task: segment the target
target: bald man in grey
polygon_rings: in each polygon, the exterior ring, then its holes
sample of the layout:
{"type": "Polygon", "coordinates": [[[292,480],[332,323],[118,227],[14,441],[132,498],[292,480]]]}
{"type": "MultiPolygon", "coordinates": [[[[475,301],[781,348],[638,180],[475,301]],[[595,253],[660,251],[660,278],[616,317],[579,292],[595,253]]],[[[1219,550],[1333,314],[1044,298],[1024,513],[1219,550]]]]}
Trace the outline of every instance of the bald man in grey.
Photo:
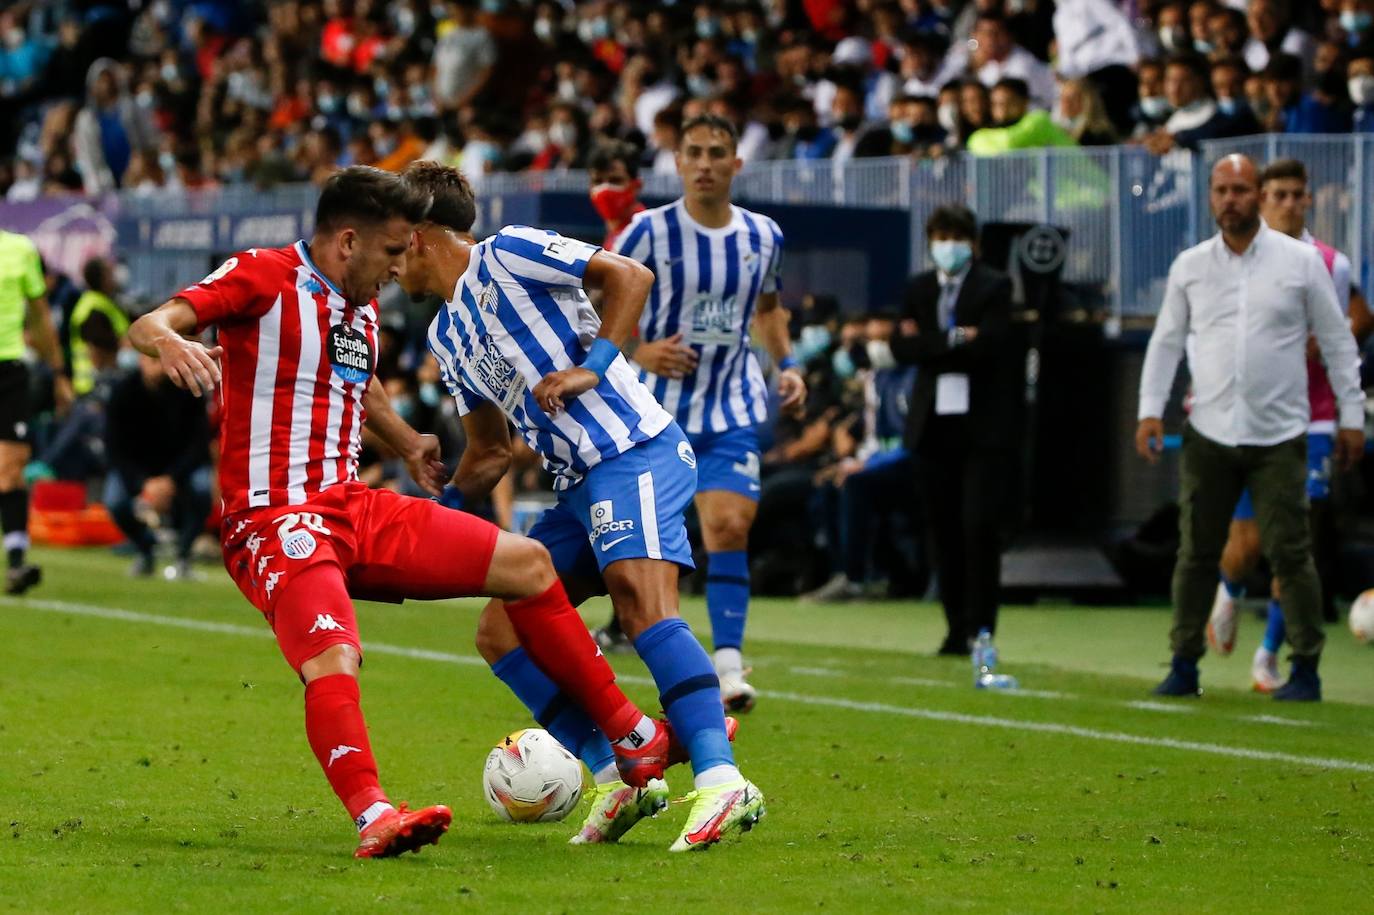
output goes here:
{"type": "Polygon", "coordinates": [[[1248,487],[1254,504],[1263,551],[1280,585],[1293,665],[1289,681],[1272,695],[1280,701],[1318,701],[1322,691],[1317,669],[1324,642],[1321,621],[1320,586],[1311,555],[1306,500],[1308,397],[1305,347],[1310,336],[1316,341],[1337,399],[1339,417],[1334,456],[1339,467],[1351,468],[1363,452],[1363,394],[1359,385],[1357,346],[1337,301],[1334,285],[1316,247],[1268,228],[1259,217],[1261,195],[1258,170],[1249,158],[1232,154],[1217,164],[1210,177],[1209,198],[1219,234],[1180,254],[1171,266],[1163,304],[1148,346],[1140,386],[1136,450],[1151,463],[1159,459],[1163,436],[1162,414],[1185,348],[1193,385],[1192,409],[1183,433],[1180,475],[1180,544],[1173,583],[1172,670],[1154,692],[1166,696],[1200,696],[1198,662],[1205,650],[1205,626],[1217,580],[1217,567],[1237,498],[1248,487]]]}

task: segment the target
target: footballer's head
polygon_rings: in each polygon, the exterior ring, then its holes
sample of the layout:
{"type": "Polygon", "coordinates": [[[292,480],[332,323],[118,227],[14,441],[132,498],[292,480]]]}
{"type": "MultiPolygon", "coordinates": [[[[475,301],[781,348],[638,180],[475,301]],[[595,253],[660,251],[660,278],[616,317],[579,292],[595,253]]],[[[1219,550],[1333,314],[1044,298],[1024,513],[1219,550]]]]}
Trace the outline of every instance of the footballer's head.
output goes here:
{"type": "Polygon", "coordinates": [[[397,277],[403,269],[413,230],[431,207],[428,195],[396,174],[368,166],[352,166],[336,173],[326,181],[317,204],[314,237],[311,247],[324,270],[328,272],[350,302],[360,304],[375,298],[382,285],[397,277]]]}
{"type": "Polygon", "coordinates": [[[738,136],[734,125],[726,118],[707,114],[691,118],[683,123],[675,156],[677,168],[683,183],[684,193],[689,199],[713,205],[729,198],[731,183],[743,164],[737,153],[738,136]]]}
{"type": "Polygon", "coordinates": [[[452,293],[451,270],[443,269],[454,240],[472,241],[471,231],[476,217],[475,196],[470,183],[458,169],[431,161],[415,161],[401,173],[402,179],[431,200],[426,216],[415,227],[411,236],[409,253],[398,281],[408,294],[417,299],[430,295],[440,295],[446,298],[452,293]]]}

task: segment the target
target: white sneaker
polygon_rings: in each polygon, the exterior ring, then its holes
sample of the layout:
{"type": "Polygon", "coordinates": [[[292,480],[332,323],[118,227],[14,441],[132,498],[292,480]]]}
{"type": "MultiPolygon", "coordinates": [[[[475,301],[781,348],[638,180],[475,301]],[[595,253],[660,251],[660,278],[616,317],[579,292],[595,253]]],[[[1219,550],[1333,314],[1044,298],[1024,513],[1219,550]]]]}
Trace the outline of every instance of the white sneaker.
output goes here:
{"type": "Polygon", "coordinates": [[[800,595],[798,599],[804,603],[817,603],[840,602],[863,599],[864,595],[864,588],[862,584],[850,581],[843,573],[837,573],[826,583],[813,591],[800,595]]]}
{"type": "Polygon", "coordinates": [[[1278,654],[1266,650],[1262,645],[1256,649],[1251,669],[1253,691],[1270,694],[1284,683],[1278,668],[1278,654]]]}
{"type": "Polygon", "coordinates": [[[1212,651],[1223,656],[1229,656],[1235,647],[1238,619],[1236,611],[1236,603],[1222,583],[1218,583],[1216,594],[1206,628],[1207,642],[1212,651]]]}
{"type": "Polygon", "coordinates": [[[722,704],[727,712],[747,713],[754,707],[758,691],[745,680],[743,671],[734,671],[720,675],[720,688],[722,704]]]}

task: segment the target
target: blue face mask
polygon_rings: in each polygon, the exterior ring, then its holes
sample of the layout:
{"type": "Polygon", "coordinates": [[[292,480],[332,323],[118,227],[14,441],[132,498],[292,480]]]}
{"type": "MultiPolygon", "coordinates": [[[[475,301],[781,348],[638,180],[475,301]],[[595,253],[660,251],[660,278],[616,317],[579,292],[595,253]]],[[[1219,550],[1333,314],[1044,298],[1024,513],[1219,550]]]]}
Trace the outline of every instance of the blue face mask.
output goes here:
{"type": "Polygon", "coordinates": [[[836,349],[832,357],[832,367],[839,378],[847,380],[853,377],[856,372],[856,366],[848,350],[844,348],[836,349]]]}
{"type": "Polygon", "coordinates": [[[1236,99],[1232,98],[1223,98],[1219,97],[1216,101],[1217,109],[1223,114],[1227,116],[1234,116],[1239,109],[1239,105],[1236,99]]]}
{"type": "Polygon", "coordinates": [[[971,245],[968,241],[956,240],[939,240],[931,242],[930,249],[931,257],[939,269],[948,274],[956,274],[968,263],[972,255],[971,245]]]}
{"type": "Polygon", "coordinates": [[[438,385],[432,382],[427,382],[420,385],[419,390],[419,398],[421,402],[428,407],[433,408],[439,405],[441,398],[441,393],[438,385]]]}
{"type": "Polygon", "coordinates": [[[915,133],[913,125],[905,121],[893,121],[890,126],[891,132],[894,140],[900,144],[908,145],[913,142],[915,133]]]}
{"type": "Polygon", "coordinates": [[[830,331],[825,325],[806,325],[801,330],[798,342],[794,348],[794,354],[800,363],[805,364],[828,348],[832,339],[830,331]]]}
{"type": "Polygon", "coordinates": [[[1339,16],[1340,27],[1345,31],[1352,34],[1359,34],[1368,30],[1374,22],[1374,17],[1368,11],[1342,11],[1339,16]]]}

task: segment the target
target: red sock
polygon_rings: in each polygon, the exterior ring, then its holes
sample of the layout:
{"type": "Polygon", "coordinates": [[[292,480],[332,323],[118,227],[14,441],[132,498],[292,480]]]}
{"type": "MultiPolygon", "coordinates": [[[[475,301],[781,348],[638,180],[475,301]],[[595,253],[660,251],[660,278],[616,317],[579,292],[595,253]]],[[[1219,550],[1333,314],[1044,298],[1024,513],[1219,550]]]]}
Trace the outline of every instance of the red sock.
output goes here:
{"type": "Polygon", "coordinates": [[[308,740],[332,788],[354,819],[375,802],[388,800],[379,783],[377,767],[371,751],[365,721],[359,705],[360,692],[357,678],[346,674],[334,674],[311,681],[305,688],[305,723],[308,740]]]}
{"type": "Polygon", "coordinates": [[[539,595],[505,603],[505,608],[522,645],[538,667],[584,710],[606,737],[613,742],[622,738],[632,730],[642,717],[642,713],[615,684],[614,674],[580,617],[569,602],[561,582],[557,581],[539,595]]]}

